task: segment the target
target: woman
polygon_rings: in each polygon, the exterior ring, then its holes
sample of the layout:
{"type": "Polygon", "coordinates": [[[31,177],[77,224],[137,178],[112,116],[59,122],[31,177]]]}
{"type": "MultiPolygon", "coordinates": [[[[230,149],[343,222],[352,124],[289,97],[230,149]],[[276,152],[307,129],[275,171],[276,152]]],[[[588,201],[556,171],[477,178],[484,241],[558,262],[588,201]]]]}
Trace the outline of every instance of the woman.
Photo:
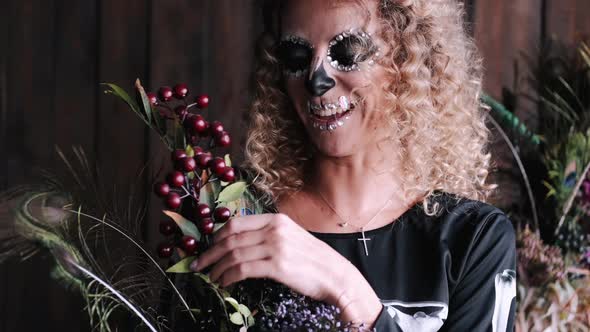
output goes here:
{"type": "Polygon", "coordinates": [[[495,187],[486,183],[491,156],[485,151],[489,133],[478,100],[481,87],[481,66],[473,44],[463,31],[462,6],[454,0],[273,1],[268,5],[267,25],[257,73],[257,94],[251,110],[252,124],[247,143],[247,167],[254,175],[253,185],[265,196],[270,213],[233,219],[215,235],[214,245],[192,266],[198,271],[212,265],[210,277],[225,286],[247,278],[272,278],[307,296],[339,306],[344,321],[363,322],[378,331],[511,331],[515,292],[515,237],[510,221],[500,210],[482,202],[495,187]]]}

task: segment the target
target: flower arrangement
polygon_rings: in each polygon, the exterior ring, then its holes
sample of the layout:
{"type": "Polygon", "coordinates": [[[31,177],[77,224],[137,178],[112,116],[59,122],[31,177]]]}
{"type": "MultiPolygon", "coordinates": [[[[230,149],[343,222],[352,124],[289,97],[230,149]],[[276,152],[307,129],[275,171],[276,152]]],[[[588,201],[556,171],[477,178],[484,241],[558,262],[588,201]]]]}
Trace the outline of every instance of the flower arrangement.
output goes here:
{"type": "Polygon", "coordinates": [[[510,218],[520,224],[517,239],[519,282],[516,331],[587,331],[590,327],[590,216],[589,211],[590,179],[590,48],[584,44],[572,55],[550,43],[541,55],[539,65],[533,65],[534,61],[528,59],[532,72],[525,80],[533,85],[529,89],[537,92],[538,98],[515,91],[505,91],[505,106],[487,96],[482,99],[492,110],[502,125],[491,119],[511,149],[519,167],[528,201],[517,207],[521,209],[510,218]],[[519,98],[532,99],[538,106],[538,128],[535,133],[507,109],[516,108],[519,98]],[[527,161],[529,174],[523,160],[527,161]]]}
{"type": "MultiPolygon", "coordinates": [[[[106,93],[119,97],[150,128],[158,135],[171,154],[171,171],[153,183],[154,194],[161,198],[167,219],[157,225],[163,239],[155,249],[142,240],[145,227],[154,227],[146,218],[146,203],[133,194],[125,195],[127,199],[121,202],[105,189],[95,168],[90,165],[83,150],[74,147],[75,158],[71,160],[58,148],[58,153],[70,174],[62,179],[47,173],[43,184],[10,190],[0,197],[0,203],[13,205],[1,217],[11,217],[14,221],[12,229],[0,230],[0,261],[13,257],[27,258],[39,251],[49,252],[56,260],[53,276],[82,293],[93,328],[102,331],[125,329],[126,320],[116,319],[122,314],[131,313],[133,329],[156,331],[172,330],[231,331],[364,331],[366,327],[340,321],[337,307],[313,300],[269,279],[250,279],[225,287],[211,281],[206,273],[194,273],[189,266],[212,242],[212,235],[235,216],[262,213],[264,209],[251,189],[248,173],[232,165],[230,155],[222,153],[231,143],[231,137],[219,121],[208,122],[204,114],[209,105],[209,97],[201,94],[191,101],[188,87],[184,84],[160,88],[157,94],[146,92],[137,79],[134,98],[116,84],[105,83],[106,93]]],[[[133,193],[134,187],[131,183],[129,192],[133,193]]]]}

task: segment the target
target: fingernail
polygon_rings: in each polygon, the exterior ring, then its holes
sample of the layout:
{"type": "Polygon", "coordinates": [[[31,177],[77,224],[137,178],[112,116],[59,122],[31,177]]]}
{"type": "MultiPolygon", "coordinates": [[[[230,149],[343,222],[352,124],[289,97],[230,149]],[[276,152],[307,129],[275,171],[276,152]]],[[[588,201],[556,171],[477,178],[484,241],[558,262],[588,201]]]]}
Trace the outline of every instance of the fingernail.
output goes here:
{"type": "Polygon", "coordinates": [[[198,259],[195,259],[190,265],[190,269],[196,272],[198,267],[198,259]]]}

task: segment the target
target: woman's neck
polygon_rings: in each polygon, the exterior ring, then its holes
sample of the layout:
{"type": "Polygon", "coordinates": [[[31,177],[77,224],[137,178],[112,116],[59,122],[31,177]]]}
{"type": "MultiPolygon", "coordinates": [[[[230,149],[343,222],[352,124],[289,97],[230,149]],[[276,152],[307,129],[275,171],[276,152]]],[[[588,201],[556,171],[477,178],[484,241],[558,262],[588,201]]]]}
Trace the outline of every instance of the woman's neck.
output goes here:
{"type": "Polygon", "coordinates": [[[373,150],[365,149],[360,153],[345,157],[332,157],[318,154],[313,161],[311,173],[307,175],[305,185],[301,191],[285,197],[279,201],[277,205],[279,212],[285,213],[307,229],[322,232],[350,232],[350,229],[340,229],[337,225],[345,218],[354,225],[363,226],[379,211],[384,208],[367,229],[372,229],[389,223],[407,210],[418,201],[417,197],[411,198],[405,197],[402,191],[401,171],[397,150],[390,146],[385,148],[381,145],[373,150]]]}
{"type": "Polygon", "coordinates": [[[392,147],[390,153],[365,150],[361,153],[345,157],[332,157],[319,155],[314,160],[313,171],[304,189],[309,194],[317,196],[323,196],[340,214],[352,217],[361,217],[376,211],[391,197],[391,207],[404,205],[405,199],[402,190],[400,164],[392,147]]]}

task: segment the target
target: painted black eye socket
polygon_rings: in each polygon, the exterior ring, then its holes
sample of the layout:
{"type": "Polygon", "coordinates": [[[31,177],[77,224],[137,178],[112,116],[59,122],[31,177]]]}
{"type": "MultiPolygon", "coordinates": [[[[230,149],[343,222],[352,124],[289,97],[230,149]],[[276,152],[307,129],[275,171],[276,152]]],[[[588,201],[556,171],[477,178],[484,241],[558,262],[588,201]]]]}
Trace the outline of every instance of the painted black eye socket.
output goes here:
{"type": "Polygon", "coordinates": [[[281,41],[277,48],[277,56],[286,71],[292,73],[307,71],[312,61],[313,52],[312,48],[308,45],[302,43],[286,40],[288,41],[281,41]]]}
{"type": "Polygon", "coordinates": [[[369,57],[369,53],[366,46],[364,41],[360,38],[356,36],[348,36],[350,37],[345,37],[340,41],[339,41],[331,47],[331,55],[332,59],[337,61],[341,64],[345,66],[352,66],[353,64],[361,62],[365,60],[369,57]]]}
{"type": "Polygon", "coordinates": [[[332,66],[342,71],[346,71],[357,70],[360,63],[367,61],[377,54],[378,48],[372,41],[368,34],[362,32],[358,34],[353,34],[347,33],[339,35],[332,40],[328,52],[328,59],[332,66]]]}

